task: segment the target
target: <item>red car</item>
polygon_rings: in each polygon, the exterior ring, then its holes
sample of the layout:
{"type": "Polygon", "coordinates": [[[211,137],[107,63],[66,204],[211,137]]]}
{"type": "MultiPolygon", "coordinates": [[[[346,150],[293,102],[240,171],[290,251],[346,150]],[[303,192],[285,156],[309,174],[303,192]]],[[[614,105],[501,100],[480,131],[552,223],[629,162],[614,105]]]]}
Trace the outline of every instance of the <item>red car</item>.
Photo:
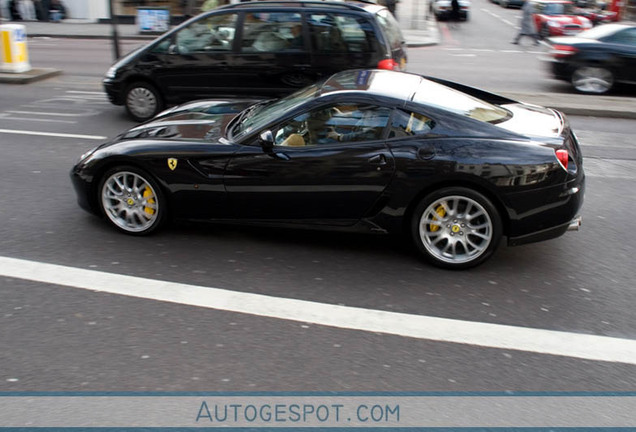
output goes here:
{"type": "Polygon", "coordinates": [[[576,8],[573,2],[566,0],[533,0],[534,12],[533,16],[537,31],[542,37],[546,38],[552,36],[563,36],[574,35],[582,31],[592,28],[592,22],[585,17],[576,15],[576,8]]]}

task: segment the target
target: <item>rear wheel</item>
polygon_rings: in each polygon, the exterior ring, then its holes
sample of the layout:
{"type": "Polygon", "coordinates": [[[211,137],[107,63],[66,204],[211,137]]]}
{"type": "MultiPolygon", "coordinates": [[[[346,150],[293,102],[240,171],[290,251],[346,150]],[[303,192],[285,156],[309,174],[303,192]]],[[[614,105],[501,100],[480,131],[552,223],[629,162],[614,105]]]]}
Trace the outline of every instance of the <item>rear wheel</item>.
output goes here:
{"type": "Polygon", "coordinates": [[[608,92],[612,87],[614,83],[614,78],[612,72],[605,68],[601,67],[584,66],[576,69],[573,73],[571,79],[572,84],[576,90],[583,93],[598,94],[603,94],[608,92]]]}
{"type": "Polygon", "coordinates": [[[142,82],[136,82],[127,87],[125,98],[125,106],[130,116],[137,121],[144,121],[153,117],[159,112],[163,105],[161,97],[155,87],[148,83],[142,82]]]}
{"type": "Polygon", "coordinates": [[[98,189],[98,201],[105,216],[116,228],[128,234],[139,235],[149,234],[161,226],[166,218],[167,209],[163,193],[154,179],[147,173],[134,167],[122,166],[108,171],[104,176],[98,189]]]}
{"type": "Polygon", "coordinates": [[[476,266],[487,260],[495,250],[501,238],[502,232],[501,218],[491,201],[483,195],[473,190],[461,187],[449,187],[431,193],[421,201],[414,212],[411,228],[412,237],[418,249],[426,260],[439,267],[451,269],[463,269],[476,266]]]}

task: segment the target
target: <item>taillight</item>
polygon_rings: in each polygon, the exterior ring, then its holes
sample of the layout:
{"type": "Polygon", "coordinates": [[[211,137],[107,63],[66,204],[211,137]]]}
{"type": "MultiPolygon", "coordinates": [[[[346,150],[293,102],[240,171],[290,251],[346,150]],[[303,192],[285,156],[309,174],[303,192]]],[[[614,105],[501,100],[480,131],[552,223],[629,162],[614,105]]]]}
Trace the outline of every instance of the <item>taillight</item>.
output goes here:
{"type": "Polygon", "coordinates": [[[381,69],[399,71],[400,67],[399,63],[392,59],[386,59],[379,61],[377,68],[381,69]]]}
{"type": "Polygon", "coordinates": [[[560,149],[555,151],[556,157],[559,162],[566,172],[568,168],[568,163],[569,155],[568,151],[564,149],[560,149]]]}
{"type": "Polygon", "coordinates": [[[559,45],[557,44],[552,46],[550,53],[554,58],[563,58],[571,56],[575,54],[579,50],[573,46],[565,45],[559,45]]]}

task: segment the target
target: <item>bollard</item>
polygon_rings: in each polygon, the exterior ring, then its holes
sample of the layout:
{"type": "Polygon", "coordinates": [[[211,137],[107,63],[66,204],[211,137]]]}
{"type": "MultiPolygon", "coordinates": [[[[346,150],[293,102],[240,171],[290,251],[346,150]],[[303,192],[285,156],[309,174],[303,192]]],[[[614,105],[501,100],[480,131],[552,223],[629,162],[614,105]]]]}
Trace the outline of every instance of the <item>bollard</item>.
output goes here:
{"type": "Polygon", "coordinates": [[[29,62],[25,26],[20,24],[4,24],[0,26],[0,72],[18,73],[27,72],[31,70],[29,62]]]}

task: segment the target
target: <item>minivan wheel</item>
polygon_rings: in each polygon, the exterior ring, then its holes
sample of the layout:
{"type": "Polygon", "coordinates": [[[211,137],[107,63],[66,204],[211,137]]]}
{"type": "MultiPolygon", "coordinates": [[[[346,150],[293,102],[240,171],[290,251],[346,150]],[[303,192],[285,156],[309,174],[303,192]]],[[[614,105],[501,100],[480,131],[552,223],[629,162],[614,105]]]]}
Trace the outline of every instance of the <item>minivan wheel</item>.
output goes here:
{"type": "Polygon", "coordinates": [[[141,122],[149,119],[153,117],[159,112],[163,105],[161,97],[155,87],[150,84],[143,82],[135,82],[127,88],[125,96],[125,106],[130,116],[137,121],[141,122]]]}
{"type": "Polygon", "coordinates": [[[571,83],[576,90],[583,93],[598,94],[603,94],[608,92],[612,88],[614,80],[612,72],[602,67],[583,66],[576,69],[573,73],[571,79],[571,83]]]}
{"type": "Polygon", "coordinates": [[[487,260],[497,248],[502,235],[502,223],[498,211],[489,199],[479,192],[464,187],[447,187],[431,193],[420,202],[415,210],[411,223],[411,234],[416,246],[426,260],[436,266],[449,269],[464,269],[476,266],[487,260]]]}

